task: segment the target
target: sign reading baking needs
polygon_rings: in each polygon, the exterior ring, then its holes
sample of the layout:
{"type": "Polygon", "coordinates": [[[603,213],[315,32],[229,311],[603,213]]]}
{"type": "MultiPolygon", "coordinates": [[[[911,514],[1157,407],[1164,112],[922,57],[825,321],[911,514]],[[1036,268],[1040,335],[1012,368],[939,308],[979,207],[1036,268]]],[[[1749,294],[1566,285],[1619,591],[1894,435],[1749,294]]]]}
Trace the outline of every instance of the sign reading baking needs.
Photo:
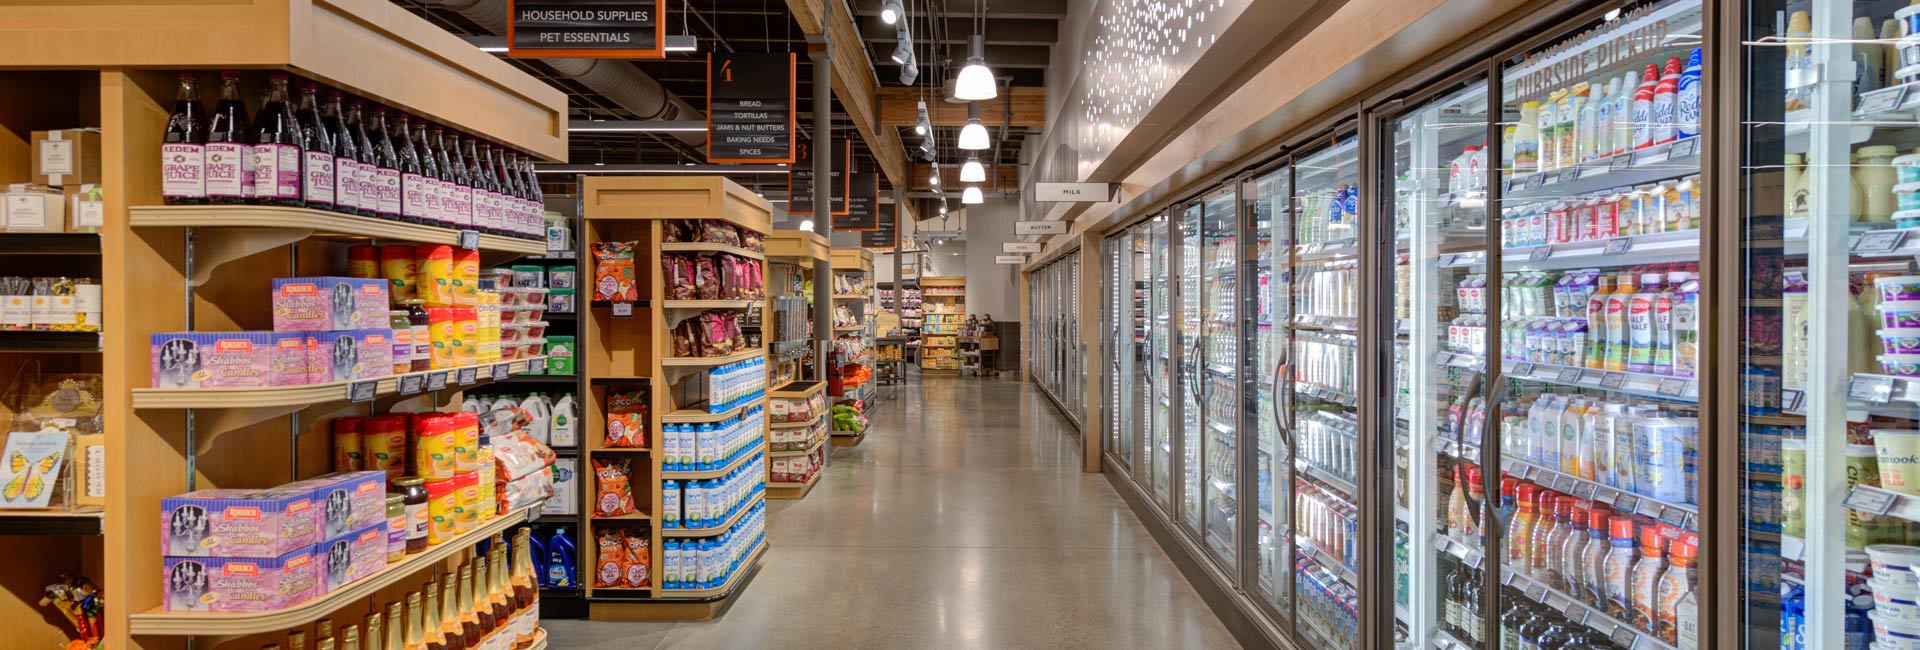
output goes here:
{"type": "Polygon", "coordinates": [[[790,53],[716,53],[708,55],[708,123],[707,158],[710,163],[793,163],[795,156],[794,146],[796,93],[795,87],[796,54],[790,53]]]}

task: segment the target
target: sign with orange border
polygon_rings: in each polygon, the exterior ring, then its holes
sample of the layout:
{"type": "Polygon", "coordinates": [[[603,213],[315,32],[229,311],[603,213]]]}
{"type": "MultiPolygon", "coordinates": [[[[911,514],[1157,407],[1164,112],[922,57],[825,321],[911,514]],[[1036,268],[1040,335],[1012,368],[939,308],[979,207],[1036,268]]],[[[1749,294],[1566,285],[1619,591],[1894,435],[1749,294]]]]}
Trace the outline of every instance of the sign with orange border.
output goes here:
{"type": "Polygon", "coordinates": [[[665,59],[666,2],[661,0],[508,0],[508,56],[517,58],[665,59]]]}
{"type": "MultiPolygon", "coordinates": [[[[802,215],[813,215],[813,169],[811,140],[801,140],[798,144],[794,161],[790,166],[789,179],[789,214],[802,215]]],[[[842,140],[839,145],[828,145],[832,149],[831,172],[829,190],[831,207],[829,215],[848,215],[850,210],[848,199],[851,193],[851,175],[846,170],[852,157],[850,140],[842,140]]]]}
{"type": "Polygon", "coordinates": [[[707,111],[708,131],[706,153],[709,163],[745,163],[749,164],[792,163],[795,159],[797,55],[790,53],[710,53],[707,58],[707,111]]]}

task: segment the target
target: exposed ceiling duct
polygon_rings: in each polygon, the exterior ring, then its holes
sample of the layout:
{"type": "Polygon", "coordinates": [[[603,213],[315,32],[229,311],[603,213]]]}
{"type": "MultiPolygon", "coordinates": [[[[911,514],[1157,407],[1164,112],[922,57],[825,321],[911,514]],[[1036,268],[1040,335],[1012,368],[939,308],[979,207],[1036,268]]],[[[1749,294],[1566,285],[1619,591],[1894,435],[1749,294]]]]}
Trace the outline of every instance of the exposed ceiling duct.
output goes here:
{"type": "MultiPolygon", "coordinates": [[[[704,121],[704,115],[685,101],[667,90],[656,80],[630,63],[612,60],[559,58],[539,60],[559,75],[577,82],[634,114],[638,120],[673,120],[704,121]]],[[[506,34],[509,18],[508,0],[425,0],[426,4],[458,13],[494,35],[506,34]]],[[[707,134],[703,132],[674,132],[672,136],[692,146],[704,145],[707,134]]]]}

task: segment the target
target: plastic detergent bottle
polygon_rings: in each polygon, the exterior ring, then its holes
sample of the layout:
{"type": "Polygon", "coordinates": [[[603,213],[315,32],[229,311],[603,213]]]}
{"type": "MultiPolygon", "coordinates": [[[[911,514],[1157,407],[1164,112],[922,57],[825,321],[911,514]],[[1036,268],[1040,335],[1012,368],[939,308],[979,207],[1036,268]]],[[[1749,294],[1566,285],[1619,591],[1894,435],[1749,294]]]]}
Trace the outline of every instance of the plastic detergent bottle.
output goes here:
{"type": "Polygon", "coordinates": [[[1665,568],[1664,553],[1665,540],[1662,533],[1666,526],[1647,526],[1641,531],[1640,558],[1634,565],[1631,579],[1630,596],[1632,623],[1643,631],[1654,632],[1657,584],[1658,577],[1665,568]]]}
{"type": "Polygon", "coordinates": [[[1640,274],[1637,290],[1630,298],[1627,317],[1629,338],[1626,369],[1631,372],[1649,372],[1652,366],[1654,342],[1654,304],[1661,289],[1661,275],[1657,273],[1640,274]]]}
{"type": "Polygon", "coordinates": [[[1615,516],[1610,519],[1609,551],[1601,563],[1606,590],[1607,612],[1616,619],[1631,620],[1631,583],[1630,578],[1632,563],[1634,559],[1634,520],[1627,516],[1615,516]]]}
{"type": "Polygon", "coordinates": [[[1621,273],[1615,276],[1614,291],[1607,296],[1605,317],[1606,325],[1606,349],[1604,353],[1604,369],[1622,371],[1627,370],[1628,330],[1628,303],[1635,292],[1634,275],[1630,273],[1621,273]]]}
{"type": "MultiPolygon", "coordinates": [[[[551,446],[573,446],[577,444],[577,408],[572,394],[565,394],[552,405],[550,430],[551,446]]],[[[657,440],[648,442],[657,444],[657,440]]]]}
{"type": "Polygon", "coordinates": [[[576,547],[572,539],[562,529],[556,531],[547,544],[547,552],[546,583],[557,589],[572,589],[578,584],[576,578],[576,547]]]}

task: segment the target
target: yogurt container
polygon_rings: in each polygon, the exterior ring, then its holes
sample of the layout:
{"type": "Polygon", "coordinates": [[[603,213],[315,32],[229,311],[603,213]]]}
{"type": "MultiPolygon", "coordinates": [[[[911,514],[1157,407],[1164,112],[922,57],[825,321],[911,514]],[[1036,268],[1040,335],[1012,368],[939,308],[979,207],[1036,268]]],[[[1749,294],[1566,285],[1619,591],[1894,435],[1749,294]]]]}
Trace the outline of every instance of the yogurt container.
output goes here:
{"type": "MultiPolygon", "coordinates": [[[[1920,496],[1920,430],[1874,429],[1870,431],[1874,441],[1880,478],[1880,488],[1910,496],[1920,496]]],[[[1915,562],[1900,562],[1901,567],[1920,564],[1920,549],[1916,549],[1915,562]]],[[[1920,586],[1920,581],[1915,581],[1916,586],[1920,586]]],[[[1875,547],[1869,546],[1869,552],[1875,547]]],[[[1876,558],[1876,570],[1879,562],[1876,558]]]]}
{"type": "MultiPolygon", "coordinates": [[[[1890,622],[1897,622],[1912,625],[1920,625],[1920,589],[1901,585],[1898,581],[1888,581],[1877,575],[1868,582],[1876,604],[1874,610],[1890,622]]],[[[1907,578],[1913,578],[1910,571],[1907,578]]]]}
{"type": "Polygon", "coordinates": [[[1894,185],[1892,189],[1896,199],[1898,210],[1913,210],[1920,209],[1920,182],[1900,183],[1894,185]]]}
{"type": "Polygon", "coordinates": [[[1920,330],[1888,330],[1882,329],[1879,333],[1884,350],[1887,354],[1908,355],[1920,354],[1920,330]]]}
{"type": "Polygon", "coordinates": [[[1903,377],[1920,377],[1920,354],[1883,354],[1878,356],[1883,370],[1886,374],[1903,377]]]}
{"type": "Polygon", "coordinates": [[[1915,574],[1914,569],[1920,566],[1920,547],[1892,544],[1869,545],[1866,549],[1873,576],[1873,582],[1900,589],[1913,590],[1920,590],[1920,574],[1915,574]]]}
{"type": "Polygon", "coordinates": [[[1875,610],[1869,613],[1876,640],[1875,645],[1882,650],[1920,650],[1920,625],[1898,621],[1875,610]]]}
{"type": "MultiPolygon", "coordinates": [[[[1894,157],[1891,162],[1895,169],[1897,183],[1920,183],[1920,154],[1909,154],[1894,157]]],[[[1901,8],[1902,13],[1916,8],[1911,6],[1901,8]]],[[[1915,51],[1920,53],[1920,42],[1915,42],[1915,51]]],[[[1910,12],[1914,15],[1920,15],[1920,12],[1910,12]]]]}
{"type": "Polygon", "coordinates": [[[1920,329],[1920,301],[1897,301],[1893,302],[1882,302],[1879,306],[1882,318],[1882,327],[1889,329],[1920,329]]]}
{"type": "Polygon", "coordinates": [[[1920,276],[1881,276],[1875,278],[1875,284],[1879,291],[1882,303],[1891,302],[1920,301],[1920,276]]]}

